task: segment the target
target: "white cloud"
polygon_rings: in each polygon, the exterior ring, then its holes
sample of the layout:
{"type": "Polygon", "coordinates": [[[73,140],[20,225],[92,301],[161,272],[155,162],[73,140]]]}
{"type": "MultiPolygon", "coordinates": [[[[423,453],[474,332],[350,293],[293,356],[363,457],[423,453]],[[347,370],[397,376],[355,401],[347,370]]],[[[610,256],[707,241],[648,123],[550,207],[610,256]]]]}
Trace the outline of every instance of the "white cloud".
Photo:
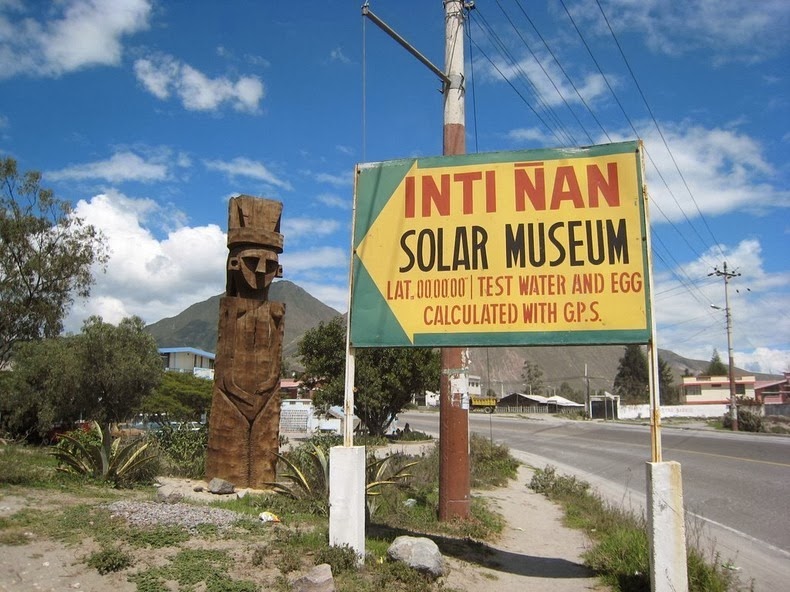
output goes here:
{"type": "Polygon", "coordinates": [[[776,176],[763,154],[763,148],[757,140],[736,131],[718,128],[708,129],[698,126],[682,125],[663,126],[664,135],[680,170],[694,197],[695,205],[659,135],[654,127],[643,136],[647,154],[646,171],[650,196],[664,214],[657,211],[650,217],[655,222],[665,222],[664,215],[672,221],[682,220],[684,211],[689,220],[698,217],[697,207],[707,217],[744,209],[759,212],[775,207],[790,207],[790,191],[772,183],[776,176]],[[660,170],[672,193],[656,173],[656,167],[660,170]]]}
{"type": "MultiPolygon", "coordinates": [[[[134,199],[112,190],[78,202],[74,213],[103,231],[107,239],[111,257],[105,272],[95,272],[96,281],[89,299],[76,302],[65,322],[66,331],[78,332],[84,320],[91,315],[99,315],[109,322],[115,323],[130,315],[140,316],[148,324],[176,315],[191,305],[222,293],[225,287],[227,250],[226,235],[216,224],[193,227],[179,225],[182,216],[161,206],[151,199],[134,199]],[[175,227],[162,239],[157,239],[151,231],[152,224],[175,227]]],[[[286,271],[286,279],[295,282],[321,301],[339,310],[346,308],[348,258],[346,250],[329,247],[320,247],[311,250],[286,252],[280,257],[286,271]]]]}
{"type": "MultiPolygon", "coordinates": [[[[740,0],[690,0],[683,2],[667,2],[663,0],[609,0],[601,3],[610,23],[617,33],[639,33],[651,49],[656,52],[678,55],[703,48],[711,52],[718,59],[749,61],[762,58],[783,47],[786,41],[786,32],[790,26],[790,4],[785,0],[763,0],[759,2],[744,2],[740,0]]],[[[575,4],[570,11],[590,30],[595,30],[603,35],[610,35],[597,4],[586,2],[575,4]]]]}
{"type": "Polygon", "coordinates": [[[348,291],[347,282],[343,285],[330,285],[324,282],[307,282],[299,282],[300,287],[301,287],[318,300],[342,313],[346,312],[348,307],[348,291]]]}
{"type": "Polygon", "coordinates": [[[351,199],[342,197],[334,194],[319,194],[316,198],[319,202],[331,207],[347,210],[351,209],[351,199]]]}
{"type": "Polygon", "coordinates": [[[328,173],[309,173],[316,181],[338,187],[350,186],[353,185],[353,172],[343,173],[335,175],[328,173]]]}
{"type": "Polygon", "coordinates": [[[318,237],[329,236],[335,233],[340,229],[341,225],[339,221],[323,218],[295,217],[285,217],[282,223],[282,234],[288,239],[300,238],[306,236],[318,237]]]}
{"type": "Polygon", "coordinates": [[[243,177],[252,178],[289,191],[293,189],[292,185],[287,181],[281,179],[269,170],[266,164],[243,157],[237,157],[230,161],[210,160],[204,161],[204,165],[210,170],[216,170],[226,173],[230,178],[243,177]]]}
{"type": "Polygon", "coordinates": [[[515,142],[530,142],[542,145],[549,143],[553,141],[553,137],[549,135],[542,130],[537,128],[520,128],[511,130],[507,134],[507,138],[515,142]]]}
{"type": "Polygon", "coordinates": [[[260,79],[254,76],[242,76],[234,81],[226,77],[211,78],[195,68],[168,55],[157,55],[136,60],[134,67],[136,77],[150,93],[161,100],[165,100],[174,94],[179,98],[186,109],[196,111],[214,111],[220,108],[223,104],[228,103],[236,110],[242,112],[255,113],[259,112],[259,104],[264,96],[264,86],[260,79]]]}
{"type": "Polygon", "coordinates": [[[335,247],[323,246],[318,248],[298,252],[290,251],[285,251],[280,257],[280,259],[287,270],[288,274],[293,274],[317,271],[322,272],[328,269],[348,269],[349,263],[348,256],[346,250],[335,247]]]}
{"type": "Polygon", "coordinates": [[[717,267],[722,270],[722,255],[728,263],[728,271],[737,271],[742,275],[731,280],[728,287],[733,333],[733,346],[736,365],[755,371],[777,373],[790,369],[786,362],[790,357],[790,346],[786,337],[790,332],[790,319],[784,312],[789,295],[790,272],[770,272],[765,269],[760,242],[746,239],[734,247],[721,245],[709,251],[696,260],[687,263],[672,271],[664,270],[655,273],[654,301],[658,327],[658,345],[690,358],[708,360],[714,348],[725,356],[727,351],[726,318],[723,310],[714,310],[710,304],[725,308],[724,279],[708,275],[717,267]],[[690,280],[695,287],[688,286],[690,280]]]}
{"type": "Polygon", "coordinates": [[[330,53],[330,61],[337,61],[346,64],[350,63],[349,58],[345,55],[340,47],[332,49],[330,53]]]}
{"type": "MultiPolygon", "coordinates": [[[[106,160],[70,166],[60,170],[47,172],[47,178],[54,180],[71,180],[100,179],[113,183],[128,181],[151,182],[165,180],[168,175],[167,165],[161,162],[148,161],[131,151],[123,151],[115,154],[106,160]]],[[[179,158],[179,164],[185,163],[183,159],[179,158]]]]}
{"type": "MultiPolygon", "coordinates": [[[[218,226],[180,227],[170,232],[164,240],[157,240],[148,228],[149,219],[161,222],[168,212],[149,199],[133,199],[113,191],[77,202],[76,214],[103,231],[107,238],[110,251],[110,259],[105,273],[96,272],[96,281],[90,300],[77,302],[66,320],[66,330],[78,331],[84,318],[95,313],[113,324],[127,315],[139,315],[148,323],[177,314],[192,304],[220,293],[224,290],[227,249],[225,235],[218,226]]],[[[173,221],[176,225],[180,216],[175,216],[173,221]]]]}
{"type": "MultiPolygon", "coordinates": [[[[602,74],[596,73],[586,75],[581,82],[575,82],[576,91],[570,84],[553,59],[546,55],[539,56],[540,64],[532,56],[526,57],[515,63],[506,63],[501,59],[496,59],[493,64],[487,60],[480,59],[477,65],[485,79],[494,82],[504,82],[503,77],[520,87],[524,85],[517,81],[526,76],[542,102],[534,107],[539,110],[543,105],[549,108],[564,104],[581,104],[583,98],[588,105],[599,97],[609,92],[602,74]]],[[[617,76],[609,73],[606,78],[613,87],[617,87],[617,76]]]]}
{"type": "Polygon", "coordinates": [[[54,17],[46,21],[39,21],[25,14],[20,6],[0,5],[0,78],[23,74],[42,76],[55,76],[92,66],[112,66],[120,64],[123,51],[122,42],[123,38],[148,28],[148,22],[151,12],[151,3],[147,0],[67,0],[52,4],[54,17]]]}

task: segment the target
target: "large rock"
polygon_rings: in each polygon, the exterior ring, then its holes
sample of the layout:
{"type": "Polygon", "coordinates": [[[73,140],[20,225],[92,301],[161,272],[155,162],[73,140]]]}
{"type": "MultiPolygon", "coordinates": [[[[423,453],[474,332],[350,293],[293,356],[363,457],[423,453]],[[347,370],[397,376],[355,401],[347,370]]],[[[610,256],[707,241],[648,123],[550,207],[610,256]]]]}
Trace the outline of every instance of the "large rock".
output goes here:
{"type": "Polygon", "coordinates": [[[388,548],[387,554],[391,559],[405,563],[410,567],[420,572],[427,574],[435,579],[448,573],[448,569],[437,545],[430,539],[422,537],[398,536],[388,548]]]}
{"type": "Polygon", "coordinates": [[[293,592],[335,592],[334,582],[330,564],[320,564],[314,568],[307,574],[297,579],[292,583],[291,588],[293,592]]]}
{"type": "Polygon", "coordinates": [[[230,482],[220,478],[215,477],[209,482],[208,486],[208,490],[213,494],[219,494],[221,495],[234,493],[235,489],[234,484],[230,482]]]}

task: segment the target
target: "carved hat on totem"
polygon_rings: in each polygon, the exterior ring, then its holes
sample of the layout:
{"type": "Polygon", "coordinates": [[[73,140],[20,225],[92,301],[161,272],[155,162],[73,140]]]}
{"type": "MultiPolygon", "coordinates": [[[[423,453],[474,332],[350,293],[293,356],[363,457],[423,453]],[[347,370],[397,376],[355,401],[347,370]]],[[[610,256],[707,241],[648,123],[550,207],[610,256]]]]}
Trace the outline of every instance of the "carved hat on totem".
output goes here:
{"type": "Polygon", "coordinates": [[[228,228],[228,248],[248,246],[261,246],[280,254],[283,250],[283,236],[280,232],[281,217],[283,206],[282,202],[245,195],[230,198],[228,228]]]}

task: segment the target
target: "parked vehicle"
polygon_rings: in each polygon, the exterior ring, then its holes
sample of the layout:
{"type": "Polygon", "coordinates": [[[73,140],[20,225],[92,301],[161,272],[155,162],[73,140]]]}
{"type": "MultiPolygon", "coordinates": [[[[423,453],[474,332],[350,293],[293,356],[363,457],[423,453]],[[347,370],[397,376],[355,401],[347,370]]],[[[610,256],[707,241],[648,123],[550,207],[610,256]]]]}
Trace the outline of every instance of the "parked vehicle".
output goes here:
{"type": "Polygon", "coordinates": [[[470,410],[480,410],[486,413],[493,413],[496,408],[497,400],[495,397],[473,396],[470,399],[470,410]]]}

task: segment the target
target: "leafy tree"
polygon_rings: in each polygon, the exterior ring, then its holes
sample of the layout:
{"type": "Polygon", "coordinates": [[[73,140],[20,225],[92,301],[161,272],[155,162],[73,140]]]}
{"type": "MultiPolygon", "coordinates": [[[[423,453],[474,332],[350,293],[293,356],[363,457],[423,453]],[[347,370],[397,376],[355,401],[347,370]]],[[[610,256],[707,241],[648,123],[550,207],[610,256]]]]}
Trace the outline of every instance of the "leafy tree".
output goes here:
{"type": "Polygon", "coordinates": [[[705,373],[706,376],[727,376],[729,371],[728,366],[723,363],[717,349],[714,349],[711,359],[705,373]]]}
{"type": "Polygon", "coordinates": [[[578,403],[585,403],[585,397],[583,392],[579,390],[574,390],[568,382],[562,382],[559,388],[558,395],[578,403]]]}
{"type": "Polygon", "coordinates": [[[172,372],[164,372],[161,383],[149,394],[144,397],[141,403],[140,412],[149,416],[163,415],[175,421],[199,421],[202,415],[208,411],[211,405],[213,385],[213,381],[197,377],[190,373],[172,372]]]}
{"type": "Polygon", "coordinates": [[[62,330],[62,321],[75,296],[88,297],[93,280],[92,267],[95,263],[105,265],[107,258],[103,235],[74,214],[69,202],[57,199],[51,190],[40,188],[41,174],[36,172],[19,173],[14,158],[2,158],[0,165],[0,363],[8,361],[13,347],[17,342],[57,336],[62,330]]]}
{"type": "Polygon", "coordinates": [[[21,343],[16,350],[16,362],[12,372],[0,372],[6,380],[0,396],[0,415],[4,429],[15,435],[45,437],[54,424],[71,424],[84,416],[77,394],[79,367],[75,348],[71,345],[72,338],[54,338],[31,342],[21,343]]]}
{"type": "Polygon", "coordinates": [[[146,332],[143,320],[138,317],[125,318],[116,326],[103,322],[102,317],[91,316],[84,324],[80,335],[75,337],[80,364],[80,395],[87,414],[102,425],[123,421],[133,416],[138,410],[144,397],[150,393],[160,382],[164,371],[154,338],[146,332]]]}
{"type": "Polygon", "coordinates": [[[124,319],[116,326],[103,322],[100,317],[92,317],[85,321],[80,335],[24,343],[15,359],[14,376],[10,406],[18,405],[21,409],[11,419],[17,430],[26,424],[43,434],[52,423],[73,421],[79,417],[95,420],[101,425],[107,447],[112,442],[109,437],[110,425],[130,418],[139,410],[142,399],[158,385],[164,371],[153,337],[145,331],[142,319],[134,317],[124,319]]]}
{"type": "Polygon", "coordinates": [[[679,403],[679,397],[680,393],[678,388],[674,383],[674,377],[670,366],[659,354],[658,358],[659,374],[659,382],[660,404],[675,404],[679,403]]]}
{"type": "MultiPolygon", "coordinates": [[[[382,435],[397,413],[410,402],[413,394],[426,390],[438,390],[440,371],[440,358],[437,351],[423,348],[376,348],[357,350],[355,358],[355,411],[372,435],[382,435]]],[[[303,380],[308,387],[318,389],[313,402],[320,407],[342,404],[344,399],[345,377],[345,324],[342,317],[337,317],[306,332],[299,346],[299,354],[305,367],[303,380]]]]}
{"type": "Polygon", "coordinates": [[[524,383],[525,392],[532,394],[540,394],[544,387],[543,380],[543,371],[537,363],[525,360],[522,370],[521,378],[524,383]]]}
{"type": "Polygon", "coordinates": [[[648,386],[649,380],[647,359],[639,344],[629,344],[625,348],[623,357],[619,361],[618,371],[614,383],[615,394],[619,395],[623,401],[628,402],[645,401],[648,396],[648,386]]]}

